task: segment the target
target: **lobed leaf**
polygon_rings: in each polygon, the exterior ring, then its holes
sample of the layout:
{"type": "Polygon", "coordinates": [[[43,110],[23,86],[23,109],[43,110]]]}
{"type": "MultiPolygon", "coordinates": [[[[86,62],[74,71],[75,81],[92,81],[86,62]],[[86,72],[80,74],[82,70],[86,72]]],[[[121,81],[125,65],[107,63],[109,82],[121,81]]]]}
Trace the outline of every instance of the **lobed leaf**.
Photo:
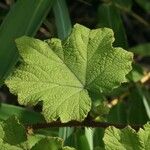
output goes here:
{"type": "Polygon", "coordinates": [[[73,29],[71,34],[66,40],[62,41],[58,39],[52,39],[44,42],[39,40],[27,37],[22,37],[16,41],[19,52],[23,60],[22,64],[20,65],[6,81],[6,83],[10,89],[12,93],[18,94],[19,103],[25,105],[35,105],[42,100],[43,104],[43,113],[47,121],[52,121],[60,118],[62,122],[66,122],[72,120],[77,120],[82,121],[87,115],[91,108],[91,99],[88,92],[95,93],[105,93],[119,86],[121,83],[126,81],[125,75],[131,70],[132,53],[126,51],[121,48],[113,48],[112,44],[114,40],[113,33],[111,29],[106,28],[91,30],[81,25],[76,24],[73,29]]]}

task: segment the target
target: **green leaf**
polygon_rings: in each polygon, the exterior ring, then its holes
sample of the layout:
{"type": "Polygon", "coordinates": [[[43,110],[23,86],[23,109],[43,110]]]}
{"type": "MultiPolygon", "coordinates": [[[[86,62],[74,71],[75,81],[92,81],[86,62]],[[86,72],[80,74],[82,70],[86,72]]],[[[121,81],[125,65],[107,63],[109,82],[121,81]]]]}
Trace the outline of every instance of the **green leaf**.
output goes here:
{"type": "Polygon", "coordinates": [[[21,36],[26,35],[34,36],[39,27],[44,19],[49,10],[52,5],[53,0],[18,0],[12,7],[0,27],[0,83],[1,85],[3,81],[10,72],[18,59],[18,53],[15,44],[15,39],[21,36]]]}
{"type": "Polygon", "coordinates": [[[87,92],[105,93],[119,86],[121,83],[126,81],[125,75],[131,70],[132,53],[126,51],[121,48],[113,48],[112,44],[114,40],[112,30],[106,28],[91,30],[83,26],[76,24],[73,29],[72,33],[66,40],[62,41],[58,39],[52,39],[48,41],[44,42],[39,40],[27,37],[23,37],[17,40],[17,45],[19,52],[23,59],[22,63],[5,82],[9,86],[12,93],[18,94],[19,103],[25,105],[36,105],[39,101],[43,101],[43,113],[47,121],[51,121],[60,118],[62,122],[66,122],[72,120],[77,120],[81,121],[85,118],[90,110],[91,106],[91,100],[87,92]]]}
{"type": "Polygon", "coordinates": [[[4,134],[3,140],[8,143],[12,145],[16,145],[22,143],[20,142],[24,142],[27,139],[25,130],[24,128],[18,121],[15,117],[11,117],[1,124],[2,128],[3,128],[4,134]]]}
{"type": "Polygon", "coordinates": [[[135,132],[132,128],[128,127],[125,128],[121,130],[117,129],[114,127],[110,127],[106,129],[105,134],[103,139],[105,144],[105,149],[108,150],[141,150],[149,150],[150,146],[150,124],[146,124],[144,127],[144,129],[141,129],[137,132],[135,132]]]}
{"type": "Polygon", "coordinates": [[[34,145],[31,149],[32,150],[76,150],[74,148],[64,147],[63,148],[63,144],[62,139],[58,138],[54,138],[48,137],[46,138],[44,138],[34,145]]]}
{"type": "Polygon", "coordinates": [[[145,125],[144,124],[144,129],[140,129],[138,133],[140,141],[141,144],[143,149],[148,150],[150,149],[150,123],[149,123],[145,125]]]}
{"type": "Polygon", "coordinates": [[[138,139],[138,135],[136,133],[132,128],[128,127],[124,128],[126,129],[120,130],[114,127],[108,127],[110,128],[106,129],[103,140],[104,140],[105,145],[105,149],[108,150],[114,150],[112,149],[119,150],[140,150],[139,147],[140,147],[140,143],[138,139]]]}
{"type": "Polygon", "coordinates": [[[138,55],[145,56],[150,56],[150,43],[144,43],[146,44],[141,44],[131,48],[129,50],[134,53],[138,55]]]}
{"type": "Polygon", "coordinates": [[[28,136],[27,135],[27,140],[25,142],[21,143],[21,147],[25,150],[29,150],[32,149],[33,145],[34,147],[35,145],[36,144],[41,140],[46,137],[46,136],[38,134],[27,134],[28,136]]]}
{"type": "Polygon", "coordinates": [[[0,122],[0,149],[3,150],[22,150],[19,145],[27,139],[26,134],[24,127],[20,124],[16,118],[17,117],[12,117],[6,120],[7,121],[0,122]]]}
{"type": "Polygon", "coordinates": [[[125,48],[127,48],[127,40],[125,32],[124,25],[123,25],[121,17],[120,12],[115,6],[113,3],[109,3],[111,4],[103,4],[99,6],[98,11],[98,18],[99,22],[98,23],[98,27],[108,27],[112,29],[113,29],[115,38],[116,39],[114,43],[114,46],[119,46],[125,48]]]}

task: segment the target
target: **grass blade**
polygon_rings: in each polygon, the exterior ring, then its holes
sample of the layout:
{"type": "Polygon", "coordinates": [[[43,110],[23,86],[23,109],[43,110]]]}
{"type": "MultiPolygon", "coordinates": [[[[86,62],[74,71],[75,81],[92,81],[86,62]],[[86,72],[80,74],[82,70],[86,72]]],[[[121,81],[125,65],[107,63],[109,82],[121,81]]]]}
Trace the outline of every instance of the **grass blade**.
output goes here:
{"type": "Polygon", "coordinates": [[[71,23],[71,22],[67,6],[66,5],[66,1],[64,0],[56,0],[54,4],[53,9],[55,17],[55,20],[57,28],[58,37],[61,39],[63,39],[67,37],[70,33],[72,28],[71,23]]]}
{"type": "Polygon", "coordinates": [[[29,124],[34,123],[43,122],[44,120],[43,116],[39,113],[33,112],[21,107],[8,104],[2,103],[0,105],[0,120],[5,120],[12,116],[13,115],[17,116],[18,119],[23,123],[31,123],[29,124]]]}
{"type": "Polygon", "coordinates": [[[18,58],[18,53],[15,46],[14,40],[19,37],[25,35],[34,36],[36,32],[41,24],[52,5],[53,0],[18,0],[12,7],[0,27],[0,85],[1,85],[3,81],[10,72],[12,68],[15,64],[18,58]]]}

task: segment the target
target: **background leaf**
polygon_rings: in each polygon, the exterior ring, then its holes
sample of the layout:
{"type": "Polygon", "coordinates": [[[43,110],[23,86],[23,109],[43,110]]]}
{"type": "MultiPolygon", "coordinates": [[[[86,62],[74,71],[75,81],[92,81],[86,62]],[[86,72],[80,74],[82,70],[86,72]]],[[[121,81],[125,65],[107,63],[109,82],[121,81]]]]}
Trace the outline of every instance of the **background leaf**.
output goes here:
{"type": "Polygon", "coordinates": [[[54,4],[53,9],[55,17],[55,21],[57,28],[58,37],[61,39],[63,39],[67,38],[67,37],[71,32],[72,27],[70,18],[68,10],[66,3],[66,1],[64,0],[56,0],[54,4]]]}

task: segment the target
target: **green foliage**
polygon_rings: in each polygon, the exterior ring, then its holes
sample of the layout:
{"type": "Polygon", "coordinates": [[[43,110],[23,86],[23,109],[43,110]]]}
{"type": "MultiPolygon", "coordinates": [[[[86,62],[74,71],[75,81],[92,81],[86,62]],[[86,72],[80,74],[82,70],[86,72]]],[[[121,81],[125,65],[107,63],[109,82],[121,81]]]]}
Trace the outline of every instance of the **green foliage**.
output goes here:
{"type": "Polygon", "coordinates": [[[0,149],[3,150],[39,150],[43,149],[44,150],[50,150],[48,149],[55,150],[76,150],[73,148],[67,147],[63,147],[63,143],[62,139],[54,137],[50,137],[41,135],[31,135],[27,133],[26,134],[26,130],[23,125],[19,123],[18,119],[15,117],[11,117],[5,121],[1,122],[0,123],[0,149]]]}
{"type": "Polygon", "coordinates": [[[27,0],[18,0],[10,10],[0,27],[0,50],[1,48],[0,55],[0,85],[2,84],[4,79],[8,76],[12,69],[12,68],[18,60],[18,53],[16,49],[15,43],[15,39],[21,36],[26,35],[34,36],[49,10],[52,5],[53,0],[27,0]]]}
{"type": "Polygon", "coordinates": [[[150,76],[148,63],[149,55],[149,29],[150,25],[149,20],[150,4],[149,0],[82,0],[75,1],[63,0],[4,0],[0,2],[0,87],[5,79],[11,73],[6,82],[13,94],[17,95],[16,97],[12,96],[4,84],[0,90],[0,150],[100,150],[150,150],[150,124],[146,122],[150,120],[150,89],[149,82],[150,76]],[[132,51],[135,55],[131,71],[132,55],[132,51]],[[122,47],[129,50],[127,51],[117,47],[122,47]],[[77,24],[72,27],[77,22],[88,27],[77,24]],[[39,39],[30,38],[34,36],[39,39]],[[85,125],[94,128],[87,128],[85,125]],[[52,6],[52,12],[49,11],[52,6]],[[102,29],[94,29],[100,27],[102,29]],[[42,39],[50,39],[42,41],[42,39]],[[16,68],[13,67],[16,63],[16,68]],[[51,38],[58,36],[58,38],[51,38]],[[15,46],[15,39],[17,44],[15,46]],[[117,129],[124,127],[124,129],[117,129]],[[19,104],[17,103],[18,98],[19,104]]]}
{"type": "Polygon", "coordinates": [[[144,127],[144,129],[141,129],[137,132],[130,127],[127,127],[121,130],[117,129],[114,127],[110,127],[106,129],[104,136],[105,149],[108,150],[114,150],[112,149],[119,150],[149,150],[150,148],[150,124],[146,124],[144,127]]]}
{"type": "Polygon", "coordinates": [[[90,110],[91,106],[91,100],[88,94],[88,91],[100,93],[104,93],[115,88],[120,85],[120,83],[126,81],[125,76],[131,69],[132,54],[120,48],[112,48],[112,42],[114,41],[113,37],[113,33],[110,29],[104,28],[105,29],[90,30],[82,25],[75,25],[71,35],[64,41],[61,42],[59,39],[53,39],[49,41],[45,42],[38,40],[26,37],[21,38],[16,41],[18,49],[20,54],[23,59],[23,63],[19,67],[13,74],[11,77],[6,80],[6,84],[10,87],[10,89],[13,93],[18,94],[20,104],[27,105],[34,105],[43,100],[43,113],[47,121],[56,120],[59,116],[62,122],[66,122],[72,120],[77,120],[81,121],[85,118],[90,110]]]}
{"type": "MultiPolygon", "coordinates": [[[[0,122],[0,146],[1,150],[42,150],[40,149],[47,150],[75,150],[75,148],[72,148],[67,146],[63,146],[63,140],[59,138],[55,137],[52,137],[33,133],[31,134],[25,132],[27,131],[23,125],[19,123],[18,119],[13,116],[6,121],[0,122]]],[[[94,136],[95,139],[100,139],[100,134],[103,139],[104,144],[97,143],[95,149],[101,149],[110,150],[114,149],[133,150],[135,149],[140,150],[149,150],[150,146],[150,124],[148,123],[143,127],[145,128],[140,128],[138,132],[137,132],[129,126],[121,130],[118,129],[114,127],[109,127],[104,131],[97,129],[94,131],[98,131],[99,134],[94,136]]],[[[89,146],[83,130],[78,130],[75,136],[77,136],[76,147],[79,150],[85,149],[88,150],[89,146]]]]}

